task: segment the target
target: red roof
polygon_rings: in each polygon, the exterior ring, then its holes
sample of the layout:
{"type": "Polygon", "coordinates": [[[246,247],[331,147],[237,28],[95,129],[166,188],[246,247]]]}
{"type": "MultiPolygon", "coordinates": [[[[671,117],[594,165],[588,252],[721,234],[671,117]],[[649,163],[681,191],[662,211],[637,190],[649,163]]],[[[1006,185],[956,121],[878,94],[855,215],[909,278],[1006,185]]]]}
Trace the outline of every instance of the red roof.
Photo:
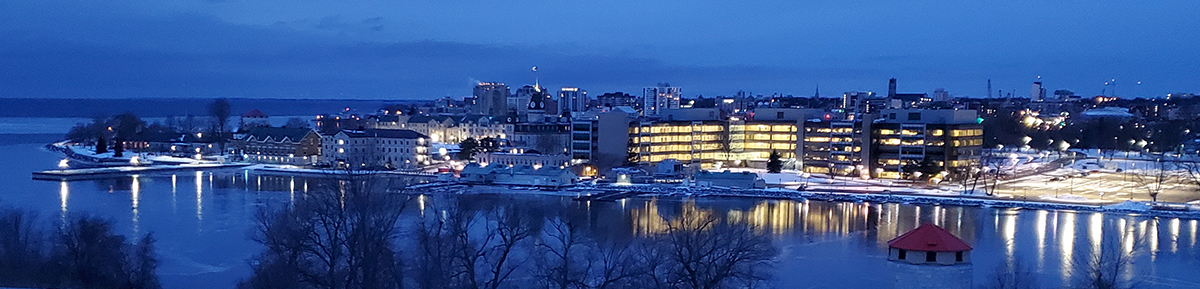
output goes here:
{"type": "Polygon", "coordinates": [[[254,109],[242,115],[242,117],[247,118],[266,118],[267,116],[266,114],[256,109],[254,109]]]}
{"type": "Polygon", "coordinates": [[[942,228],[932,224],[924,224],[919,227],[889,241],[888,244],[889,248],[896,248],[914,251],[952,252],[972,250],[972,247],[954,235],[942,228]]]}

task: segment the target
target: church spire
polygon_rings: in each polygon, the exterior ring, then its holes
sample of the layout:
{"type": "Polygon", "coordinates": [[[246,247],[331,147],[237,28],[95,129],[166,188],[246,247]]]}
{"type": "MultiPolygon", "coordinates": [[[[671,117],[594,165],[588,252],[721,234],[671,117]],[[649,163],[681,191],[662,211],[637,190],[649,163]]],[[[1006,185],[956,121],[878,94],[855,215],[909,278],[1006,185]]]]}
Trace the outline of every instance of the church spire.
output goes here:
{"type": "Polygon", "coordinates": [[[542,90],[541,86],[540,88],[539,80],[537,74],[537,66],[533,66],[531,70],[532,70],[532,72],[535,77],[535,83],[534,87],[535,91],[541,92],[542,90]]]}

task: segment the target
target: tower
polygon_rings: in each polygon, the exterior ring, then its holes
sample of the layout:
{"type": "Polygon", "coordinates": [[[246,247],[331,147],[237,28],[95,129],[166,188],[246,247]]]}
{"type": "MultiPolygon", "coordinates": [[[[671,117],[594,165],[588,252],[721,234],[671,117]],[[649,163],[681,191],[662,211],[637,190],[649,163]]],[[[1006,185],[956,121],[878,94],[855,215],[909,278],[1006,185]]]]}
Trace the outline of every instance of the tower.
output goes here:
{"type": "Polygon", "coordinates": [[[992,98],[992,89],[991,80],[989,79],[987,79],[987,96],[989,99],[992,98]]]}
{"type": "Polygon", "coordinates": [[[896,97],[897,89],[897,80],[894,78],[889,79],[888,98],[894,98],[896,97]]]}

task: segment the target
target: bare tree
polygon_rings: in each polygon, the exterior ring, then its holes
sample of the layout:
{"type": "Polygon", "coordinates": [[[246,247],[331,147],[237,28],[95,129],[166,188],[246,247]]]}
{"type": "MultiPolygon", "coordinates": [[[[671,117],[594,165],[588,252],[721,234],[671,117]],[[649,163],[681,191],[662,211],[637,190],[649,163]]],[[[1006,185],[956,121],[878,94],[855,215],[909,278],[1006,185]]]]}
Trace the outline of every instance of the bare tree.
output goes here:
{"type": "Polygon", "coordinates": [[[154,251],[154,244],[156,241],[152,233],[147,233],[140,239],[136,245],[132,247],[132,251],[128,263],[129,267],[128,272],[129,277],[128,288],[151,289],[161,288],[156,272],[158,265],[157,257],[154,251]]]}
{"type": "MultiPolygon", "coordinates": [[[[1133,235],[1131,231],[1117,233],[1120,235],[1103,239],[1098,250],[1085,257],[1079,258],[1073,262],[1074,268],[1073,274],[1076,288],[1099,289],[1130,289],[1140,287],[1139,278],[1131,271],[1136,252],[1145,245],[1132,241],[1133,235]],[[1127,243],[1132,245],[1125,247],[1127,243]]],[[[1127,230],[1133,230],[1132,226],[1127,230]]]]}
{"type": "Polygon", "coordinates": [[[724,222],[711,214],[700,212],[690,212],[675,220],[668,222],[666,232],[657,237],[657,248],[665,263],[653,266],[656,282],[672,287],[700,289],[715,288],[748,287],[770,278],[769,262],[777,252],[768,237],[754,232],[749,224],[724,222]]]}
{"type": "Polygon", "coordinates": [[[614,241],[600,242],[584,235],[577,223],[559,218],[546,221],[543,227],[544,235],[535,252],[536,267],[533,275],[543,282],[546,287],[563,289],[570,288],[626,288],[637,284],[636,278],[646,273],[631,248],[643,245],[638,243],[614,241]]]}
{"type": "Polygon", "coordinates": [[[124,237],[113,233],[111,221],[85,215],[73,216],[52,234],[45,234],[33,226],[36,215],[18,210],[7,210],[0,213],[0,287],[77,288],[99,288],[148,289],[161,288],[155,272],[158,263],[153,244],[155,239],[149,233],[136,245],[127,244],[124,237]],[[49,242],[43,242],[42,236],[50,236],[49,242]],[[48,243],[54,247],[48,250],[43,246],[48,243]]]}
{"type": "Polygon", "coordinates": [[[442,213],[425,215],[421,218],[416,235],[416,262],[410,270],[417,273],[415,283],[420,288],[499,288],[508,283],[514,274],[527,266],[525,258],[531,247],[528,243],[533,232],[529,217],[509,208],[496,208],[480,212],[451,208],[439,208],[435,205],[426,205],[427,209],[442,213]]]}
{"type": "Polygon", "coordinates": [[[221,154],[225,153],[226,134],[228,130],[228,122],[231,115],[231,109],[228,100],[224,98],[218,98],[211,103],[208,107],[209,114],[213,117],[214,124],[213,129],[221,150],[221,154]]]}
{"type": "Polygon", "coordinates": [[[40,277],[46,261],[41,232],[33,225],[36,218],[36,213],[19,210],[6,210],[0,214],[0,286],[23,287],[33,287],[37,285],[47,283],[45,279],[40,277]]]}
{"type": "Polygon", "coordinates": [[[585,281],[590,259],[588,259],[589,241],[579,233],[579,228],[574,222],[558,219],[545,221],[544,231],[545,237],[542,242],[537,244],[537,249],[534,255],[537,266],[534,273],[535,277],[543,281],[548,288],[558,288],[563,289],[585,287],[585,281]]]}
{"type": "Polygon", "coordinates": [[[638,284],[638,277],[646,275],[643,264],[638,263],[636,248],[644,245],[640,242],[618,241],[600,241],[584,235],[580,226],[577,222],[565,221],[562,217],[548,220],[542,228],[545,232],[534,253],[536,266],[533,275],[549,288],[593,288],[597,289],[614,288],[628,288],[638,284]]]}
{"type": "Polygon", "coordinates": [[[240,285],[246,288],[303,287],[308,288],[395,288],[400,286],[400,274],[394,240],[398,234],[397,223],[407,201],[407,197],[386,192],[378,186],[383,181],[375,175],[354,171],[332,175],[329,181],[288,208],[269,209],[259,213],[259,225],[252,237],[266,248],[256,259],[255,274],[240,285]]]}
{"type": "Polygon", "coordinates": [[[1011,262],[1005,262],[997,265],[991,275],[989,276],[990,284],[986,284],[983,288],[992,289],[1039,289],[1036,271],[1032,270],[1019,260],[1011,262]]]}
{"type": "Polygon", "coordinates": [[[1174,173],[1175,166],[1174,162],[1164,161],[1160,157],[1146,169],[1134,174],[1134,179],[1146,192],[1151,198],[1153,202],[1157,202],[1157,198],[1162,191],[1169,185],[1181,182],[1179,175],[1174,173]]]}

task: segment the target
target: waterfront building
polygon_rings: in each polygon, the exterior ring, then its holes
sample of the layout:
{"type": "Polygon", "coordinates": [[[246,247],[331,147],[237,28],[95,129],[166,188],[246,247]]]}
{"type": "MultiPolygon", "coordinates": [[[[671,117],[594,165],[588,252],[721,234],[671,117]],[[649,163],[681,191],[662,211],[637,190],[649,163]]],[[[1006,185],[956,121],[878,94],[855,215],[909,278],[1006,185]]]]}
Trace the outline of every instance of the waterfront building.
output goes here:
{"type": "Polygon", "coordinates": [[[234,146],[238,149],[244,160],[249,162],[302,165],[313,165],[318,163],[322,147],[322,139],[315,130],[306,128],[262,127],[250,128],[243,137],[234,141],[234,146]]]}
{"type": "Polygon", "coordinates": [[[871,120],[868,129],[870,137],[869,147],[863,147],[867,152],[872,175],[878,178],[901,178],[913,173],[919,167],[935,167],[950,173],[978,166],[982,152],[983,131],[977,111],[971,110],[940,110],[892,109],[882,111],[876,118],[871,120]]]}
{"type": "Polygon", "coordinates": [[[491,185],[489,184],[520,186],[543,187],[556,188],[573,185],[578,181],[578,177],[568,169],[556,167],[537,167],[525,164],[513,165],[490,164],[483,166],[478,163],[470,163],[460,173],[460,181],[471,184],[491,185]]]}
{"type": "Polygon", "coordinates": [[[360,131],[343,130],[331,135],[322,135],[322,163],[337,167],[384,169],[410,169],[419,168],[430,163],[429,154],[429,142],[427,136],[411,130],[399,129],[368,129],[360,131]]]}
{"type": "Polygon", "coordinates": [[[668,109],[659,111],[661,118],[656,119],[642,119],[630,132],[630,144],[638,162],[645,165],[651,165],[667,159],[674,159],[684,163],[706,167],[714,166],[718,159],[725,156],[728,139],[727,122],[719,119],[717,108],[709,109],[668,109]]]}
{"type": "Polygon", "coordinates": [[[722,172],[718,172],[702,171],[693,176],[696,184],[702,187],[719,187],[737,189],[761,189],[766,187],[766,183],[754,173],[750,172],[731,172],[727,170],[722,172]]]}
{"type": "Polygon", "coordinates": [[[676,109],[680,107],[681,91],[680,87],[673,87],[666,83],[660,83],[654,87],[648,87],[643,90],[643,106],[642,114],[646,116],[654,116],[659,115],[661,110],[668,109],[676,109]]]}
{"type": "Polygon", "coordinates": [[[815,173],[841,175],[860,175],[866,168],[864,160],[869,159],[869,153],[864,150],[864,144],[869,142],[869,127],[864,130],[864,126],[871,123],[860,120],[849,119],[833,113],[828,113],[820,118],[810,119],[803,122],[799,137],[802,143],[798,147],[801,157],[798,165],[806,172],[815,173]]]}
{"type": "Polygon", "coordinates": [[[588,163],[593,165],[600,171],[606,171],[611,168],[620,166],[625,163],[629,155],[631,139],[630,132],[637,122],[638,112],[629,106],[620,106],[616,107],[600,107],[580,113],[572,119],[571,130],[571,140],[572,164],[588,163]]]}
{"type": "Polygon", "coordinates": [[[535,168],[548,167],[567,167],[571,165],[571,159],[570,155],[564,154],[546,154],[531,150],[526,150],[513,148],[502,152],[482,152],[475,155],[474,161],[484,164],[496,164],[508,166],[523,165],[531,166],[535,168]]]}
{"type": "Polygon", "coordinates": [[[139,132],[133,135],[128,139],[122,141],[123,149],[132,152],[179,152],[183,153],[194,152],[190,150],[181,150],[185,147],[191,148],[191,144],[197,144],[205,147],[204,151],[209,153],[211,142],[202,142],[194,135],[175,132],[153,132],[148,130],[139,132]]]}

